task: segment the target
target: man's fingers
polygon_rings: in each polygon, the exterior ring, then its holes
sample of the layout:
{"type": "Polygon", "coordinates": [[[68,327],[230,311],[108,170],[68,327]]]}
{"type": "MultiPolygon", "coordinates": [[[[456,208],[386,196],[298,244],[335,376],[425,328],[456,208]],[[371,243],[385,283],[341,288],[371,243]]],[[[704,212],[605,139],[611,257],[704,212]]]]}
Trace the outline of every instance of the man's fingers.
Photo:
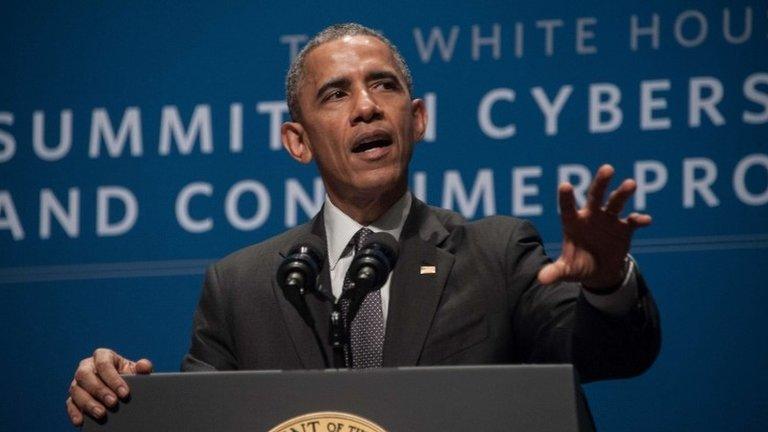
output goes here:
{"type": "Polygon", "coordinates": [[[119,373],[134,374],[147,374],[152,372],[152,364],[148,359],[143,359],[135,363],[122,357],[113,351],[108,349],[101,348],[94,351],[93,356],[81,361],[70,386],[69,397],[66,402],[67,413],[72,423],[76,426],[82,425],[84,413],[95,418],[100,418],[106,415],[107,407],[117,406],[118,398],[126,398],[130,392],[128,386],[119,373]]]}
{"type": "Polygon", "coordinates": [[[141,359],[133,364],[133,373],[138,374],[151,374],[153,371],[153,365],[150,360],[146,359],[141,359]]]}
{"type": "Polygon", "coordinates": [[[71,422],[74,426],[78,427],[83,424],[83,418],[82,413],[73,402],[71,397],[66,398],[66,409],[71,422]]]}
{"type": "Polygon", "coordinates": [[[118,402],[114,392],[99,377],[96,372],[92,359],[84,359],[81,363],[76,372],[74,378],[74,383],[94,397],[98,399],[107,406],[113,406],[118,402]]]}
{"type": "Polygon", "coordinates": [[[577,210],[576,207],[576,203],[574,195],[573,186],[569,183],[562,183],[558,189],[558,195],[561,217],[563,221],[573,219],[576,215],[577,210]]]}
{"type": "Polygon", "coordinates": [[[94,365],[100,379],[113,391],[121,398],[127,397],[129,393],[129,387],[120,376],[117,367],[121,368],[121,372],[130,373],[127,367],[121,367],[132,363],[117,354],[113,351],[105,349],[97,349],[94,353],[93,357],[94,365]]]}
{"type": "Polygon", "coordinates": [[[611,165],[605,164],[600,167],[597,172],[594,179],[589,188],[587,202],[587,207],[593,211],[598,211],[602,206],[605,191],[614,173],[614,169],[611,165]]]}
{"type": "Polygon", "coordinates": [[[648,226],[652,223],[652,218],[650,215],[646,214],[635,213],[631,213],[627,218],[627,222],[632,229],[640,228],[648,226]]]}
{"type": "Polygon", "coordinates": [[[636,189],[636,182],[631,179],[627,179],[614,191],[611,194],[608,199],[605,209],[606,212],[615,215],[619,215],[622,211],[626,203],[636,189]]]}
{"type": "Polygon", "coordinates": [[[106,413],[106,408],[100,403],[85,390],[75,383],[70,388],[70,396],[73,402],[79,410],[86,413],[95,418],[102,418],[106,413]]]}

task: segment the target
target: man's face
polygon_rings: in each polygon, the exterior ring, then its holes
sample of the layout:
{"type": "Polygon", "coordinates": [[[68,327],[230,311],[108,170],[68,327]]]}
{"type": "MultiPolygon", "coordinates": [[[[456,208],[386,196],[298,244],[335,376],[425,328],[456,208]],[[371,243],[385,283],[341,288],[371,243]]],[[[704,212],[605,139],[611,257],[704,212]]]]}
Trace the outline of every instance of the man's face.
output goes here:
{"type": "Polygon", "coordinates": [[[284,143],[293,157],[305,163],[315,159],[330,195],[339,201],[378,196],[395,188],[406,189],[408,164],[411,156],[413,143],[421,139],[425,129],[426,115],[422,100],[411,100],[407,85],[389,48],[374,36],[348,36],[320,45],[310,52],[305,61],[305,73],[298,92],[298,99],[301,111],[300,125],[293,123],[297,132],[286,137],[286,127],[283,131],[284,143]]]}

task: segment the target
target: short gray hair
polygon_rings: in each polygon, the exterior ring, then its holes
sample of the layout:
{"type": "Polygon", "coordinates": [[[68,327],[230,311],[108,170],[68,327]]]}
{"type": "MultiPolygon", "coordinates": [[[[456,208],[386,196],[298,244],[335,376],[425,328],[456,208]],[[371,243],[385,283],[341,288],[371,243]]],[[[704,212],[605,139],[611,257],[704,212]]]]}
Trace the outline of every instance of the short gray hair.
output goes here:
{"type": "Polygon", "coordinates": [[[291,117],[293,121],[300,121],[301,113],[298,98],[298,91],[305,72],[305,63],[307,55],[319,45],[348,36],[356,36],[361,35],[375,37],[386,45],[390,50],[401,73],[404,77],[409,94],[412,94],[412,79],[410,71],[404,59],[394,44],[377,31],[356,23],[344,23],[330,26],[324,29],[312,38],[297,55],[293,60],[287,73],[285,86],[287,103],[291,117]]]}

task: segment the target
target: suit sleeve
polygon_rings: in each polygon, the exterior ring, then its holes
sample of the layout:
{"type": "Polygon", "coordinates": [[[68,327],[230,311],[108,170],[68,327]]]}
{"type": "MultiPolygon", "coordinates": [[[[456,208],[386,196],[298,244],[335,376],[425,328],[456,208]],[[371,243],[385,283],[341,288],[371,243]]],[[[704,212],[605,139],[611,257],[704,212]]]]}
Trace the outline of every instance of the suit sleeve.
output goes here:
{"type": "Polygon", "coordinates": [[[231,336],[227,301],[227,297],[219,282],[216,268],[214,264],[207,270],[202,292],[193,320],[192,336],[189,351],[185,356],[181,365],[181,370],[195,372],[221,370],[237,370],[237,361],[233,352],[233,343],[231,336]]]}
{"type": "Polygon", "coordinates": [[[567,282],[541,286],[537,280],[538,270],[550,261],[545,254],[539,235],[530,223],[522,222],[515,227],[507,243],[506,258],[507,284],[511,299],[515,343],[520,348],[518,361],[526,363],[573,363],[580,376],[582,382],[636,376],[649,368],[657,356],[660,348],[660,329],[658,311],[641,275],[637,272],[639,293],[639,299],[629,312],[621,316],[611,316],[596,309],[584,298],[579,284],[567,282]]]}

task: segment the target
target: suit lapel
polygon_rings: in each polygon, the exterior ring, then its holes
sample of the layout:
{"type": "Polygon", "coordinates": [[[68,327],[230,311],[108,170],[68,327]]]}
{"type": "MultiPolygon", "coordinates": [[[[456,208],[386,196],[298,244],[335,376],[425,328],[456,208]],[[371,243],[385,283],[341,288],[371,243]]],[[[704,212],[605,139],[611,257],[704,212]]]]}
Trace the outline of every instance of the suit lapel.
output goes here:
{"type": "Polygon", "coordinates": [[[417,365],[428,332],[438,306],[446,282],[454,261],[454,256],[438,247],[448,234],[444,227],[430,211],[428,206],[414,198],[412,208],[401,235],[400,256],[393,272],[390,288],[390,297],[383,357],[384,367],[417,365]]]}
{"type": "MultiPolygon", "coordinates": [[[[301,364],[304,369],[321,369],[327,366],[315,335],[312,330],[301,317],[292,304],[286,299],[275,278],[272,278],[272,286],[282,313],[288,332],[301,364]]],[[[331,348],[327,342],[329,331],[329,320],[332,306],[317,295],[306,295],[305,299],[312,315],[317,332],[322,342],[325,358],[332,362],[331,348]]],[[[325,229],[321,210],[311,223],[310,232],[318,236],[325,241],[325,229]]],[[[321,289],[330,291],[330,279],[327,256],[322,268],[319,282],[321,289]]],[[[283,257],[277,256],[277,262],[273,268],[277,269],[283,257]]],[[[281,251],[283,256],[287,254],[291,244],[281,251]]]]}

